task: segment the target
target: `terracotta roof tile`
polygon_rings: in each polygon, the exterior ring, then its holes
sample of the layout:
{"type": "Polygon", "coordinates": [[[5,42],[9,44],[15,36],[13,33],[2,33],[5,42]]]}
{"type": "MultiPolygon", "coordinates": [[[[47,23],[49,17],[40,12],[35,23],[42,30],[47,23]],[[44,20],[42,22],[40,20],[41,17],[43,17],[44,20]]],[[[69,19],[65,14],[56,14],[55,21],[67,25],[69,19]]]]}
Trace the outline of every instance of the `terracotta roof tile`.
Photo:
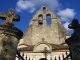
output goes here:
{"type": "MultiPolygon", "coordinates": [[[[69,49],[69,47],[67,46],[55,44],[49,44],[52,46],[52,50],[62,50],[69,49]]],[[[17,50],[24,51],[33,51],[35,45],[30,45],[27,47],[20,48],[17,50]]]]}
{"type": "Polygon", "coordinates": [[[67,46],[55,44],[49,44],[51,45],[53,50],[62,50],[69,49],[69,47],[67,46]]]}
{"type": "Polygon", "coordinates": [[[17,50],[22,51],[33,51],[34,45],[30,45],[27,47],[20,48],[17,50]]]}

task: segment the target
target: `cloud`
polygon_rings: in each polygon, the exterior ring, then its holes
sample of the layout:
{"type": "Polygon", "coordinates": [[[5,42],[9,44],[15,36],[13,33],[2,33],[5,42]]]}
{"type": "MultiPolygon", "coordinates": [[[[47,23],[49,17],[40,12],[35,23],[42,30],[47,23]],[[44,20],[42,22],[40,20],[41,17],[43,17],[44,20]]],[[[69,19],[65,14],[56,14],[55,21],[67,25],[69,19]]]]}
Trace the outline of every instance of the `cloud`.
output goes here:
{"type": "Polygon", "coordinates": [[[68,26],[70,23],[71,22],[67,22],[62,25],[67,29],[65,30],[72,31],[72,29],[69,29],[68,26]]]}
{"type": "Polygon", "coordinates": [[[24,0],[26,1],[22,0],[19,0],[16,5],[16,10],[17,12],[21,12],[22,10],[26,10],[31,8],[34,7],[34,3],[31,1],[24,0]]]}
{"type": "Polygon", "coordinates": [[[30,13],[33,13],[35,10],[35,8],[32,8],[30,11],[30,13]]]}
{"type": "Polygon", "coordinates": [[[59,0],[32,0],[35,4],[37,7],[41,7],[41,6],[45,5],[52,10],[55,10],[59,8],[60,6],[59,0]]]}
{"type": "Polygon", "coordinates": [[[16,5],[16,11],[19,12],[26,10],[28,10],[29,9],[31,13],[35,11],[36,8],[39,8],[43,6],[44,5],[46,5],[49,9],[54,10],[54,11],[59,9],[60,8],[60,4],[58,0],[18,0],[17,4],[16,5]],[[31,9],[32,8],[34,9],[31,9]]]}
{"type": "Polygon", "coordinates": [[[67,8],[64,10],[59,10],[57,14],[59,17],[60,15],[61,20],[66,22],[69,21],[71,20],[69,19],[73,19],[76,13],[74,10],[74,9],[67,8]]]}
{"type": "Polygon", "coordinates": [[[69,25],[71,21],[74,17],[76,13],[74,9],[67,8],[63,10],[59,10],[57,13],[57,14],[60,18],[62,22],[66,22],[62,25],[67,29],[65,30],[72,31],[72,29],[69,29],[68,26],[69,25]]]}
{"type": "Polygon", "coordinates": [[[20,9],[16,7],[16,9],[15,9],[17,12],[21,12],[21,9],[20,9]]]}

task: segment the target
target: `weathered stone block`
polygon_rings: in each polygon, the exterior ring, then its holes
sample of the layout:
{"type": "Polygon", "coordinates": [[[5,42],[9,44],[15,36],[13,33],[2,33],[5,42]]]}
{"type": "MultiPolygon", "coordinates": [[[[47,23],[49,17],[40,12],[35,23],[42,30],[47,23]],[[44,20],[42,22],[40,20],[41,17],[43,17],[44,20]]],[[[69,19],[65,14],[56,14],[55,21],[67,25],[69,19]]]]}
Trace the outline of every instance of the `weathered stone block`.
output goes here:
{"type": "Polygon", "coordinates": [[[22,31],[18,29],[15,27],[14,26],[14,25],[10,23],[6,23],[6,25],[0,25],[0,60],[15,60],[17,48],[18,41],[22,36],[23,35],[22,31]]]}

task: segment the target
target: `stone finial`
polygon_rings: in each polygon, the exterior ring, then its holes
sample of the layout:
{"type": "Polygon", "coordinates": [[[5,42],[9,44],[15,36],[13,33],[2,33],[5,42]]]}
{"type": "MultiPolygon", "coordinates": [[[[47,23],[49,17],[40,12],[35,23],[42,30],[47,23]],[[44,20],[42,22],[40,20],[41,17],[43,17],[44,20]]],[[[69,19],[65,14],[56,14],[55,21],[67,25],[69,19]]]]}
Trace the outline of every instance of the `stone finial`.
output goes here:
{"type": "Polygon", "coordinates": [[[44,39],[46,38],[42,38],[42,41],[46,40],[44,39]]]}
{"type": "Polygon", "coordinates": [[[20,20],[20,16],[15,14],[14,15],[14,10],[10,8],[8,12],[8,13],[1,12],[0,14],[0,18],[4,20],[6,20],[5,24],[6,23],[12,23],[12,21],[19,21],[20,20]]]}

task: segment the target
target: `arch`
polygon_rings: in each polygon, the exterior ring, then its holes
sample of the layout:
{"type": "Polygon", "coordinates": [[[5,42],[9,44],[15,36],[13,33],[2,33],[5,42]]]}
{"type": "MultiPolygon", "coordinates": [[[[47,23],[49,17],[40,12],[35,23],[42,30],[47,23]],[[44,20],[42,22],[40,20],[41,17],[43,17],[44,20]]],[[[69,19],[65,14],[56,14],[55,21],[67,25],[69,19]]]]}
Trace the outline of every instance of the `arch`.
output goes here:
{"type": "Polygon", "coordinates": [[[38,16],[38,25],[41,26],[43,25],[43,15],[41,14],[39,15],[38,16]]]}
{"type": "Polygon", "coordinates": [[[48,13],[47,15],[46,13],[46,16],[50,16],[52,15],[48,13]]]}
{"type": "Polygon", "coordinates": [[[42,50],[46,47],[50,53],[52,50],[52,48],[50,44],[44,41],[40,41],[42,42],[37,43],[34,48],[33,51],[34,52],[39,52],[44,51],[42,50]]]}
{"type": "Polygon", "coordinates": [[[46,18],[47,22],[48,25],[52,24],[51,19],[51,14],[46,14],[46,18]]]}
{"type": "Polygon", "coordinates": [[[40,14],[39,13],[38,18],[41,17],[43,18],[43,16],[44,15],[40,14]]]}

